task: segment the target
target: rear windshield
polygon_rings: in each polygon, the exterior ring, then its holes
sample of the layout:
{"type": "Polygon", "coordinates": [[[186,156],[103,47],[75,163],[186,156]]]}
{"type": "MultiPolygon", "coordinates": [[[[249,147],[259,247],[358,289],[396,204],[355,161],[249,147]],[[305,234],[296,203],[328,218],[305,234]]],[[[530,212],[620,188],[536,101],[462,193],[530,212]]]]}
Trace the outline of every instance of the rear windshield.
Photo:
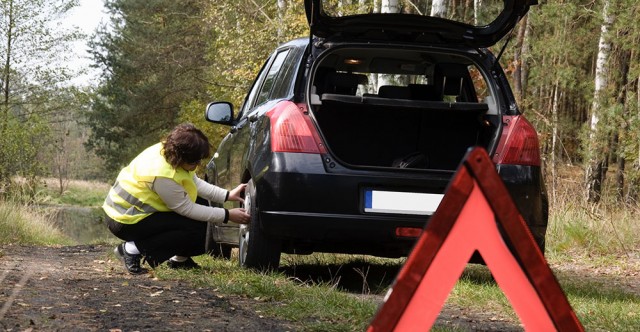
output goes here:
{"type": "Polygon", "coordinates": [[[484,102],[491,93],[482,71],[467,57],[455,54],[392,49],[364,48],[342,48],[322,57],[313,79],[312,92],[321,100],[324,94],[335,94],[368,97],[431,101],[443,101],[451,103],[462,102],[473,103],[484,102]]]}
{"type": "Polygon", "coordinates": [[[474,26],[486,26],[495,20],[504,8],[504,0],[322,0],[322,10],[325,15],[332,17],[341,17],[365,14],[403,14],[438,17],[468,24],[474,26]]]}

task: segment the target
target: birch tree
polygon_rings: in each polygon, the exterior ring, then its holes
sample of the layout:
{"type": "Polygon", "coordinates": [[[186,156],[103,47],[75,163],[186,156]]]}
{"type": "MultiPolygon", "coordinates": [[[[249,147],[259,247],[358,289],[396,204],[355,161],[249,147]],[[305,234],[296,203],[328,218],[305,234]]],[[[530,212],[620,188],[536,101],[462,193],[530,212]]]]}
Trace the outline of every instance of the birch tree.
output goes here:
{"type": "Polygon", "coordinates": [[[614,21],[613,13],[610,10],[610,0],[604,0],[603,5],[603,20],[601,25],[595,76],[595,84],[592,107],[590,122],[589,140],[587,143],[588,148],[587,152],[585,178],[586,176],[586,198],[588,202],[599,202],[607,168],[608,156],[606,147],[609,141],[605,124],[601,123],[601,119],[606,95],[605,91],[608,84],[608,74],[609,58],[611,47],[610,29],[614,21]]]}
{"type": "Polygon", "coordinates": [[[287,0],[277,0],[277,9],[278,21],[279,23],[277,28],[277,32],[278,42],[281,43],[286,41],[286,28],[287,30],[286,21],[286,14],[288,5],[287,4],[287,0]]]}
{"type": "Polygon", "coordinates": [[[433,0],[431,10],[430,16],[437,17],[446,18],[447,14],[447,0],[433,0]]]}
{"type": "MultiPolygon", "coordinates": [[[[383,14],[396,13],[400,13],[399,0],[381,0],[381,13],[383,14]]],[[[379,74],[375,80],[377,80],[377,86],[378,90],[381,86],[387,85],[391,85],[393,81],[393,76],[386,74],[379,74]]]]}
{"type": "Polygon", "coordinates": [[[518,30],[516,47],[515,48],[514,57],[513,88],[518,102],[521,102],[524,95],[524,90],[523,83],[526,81],[524,77],[526,75],[525,62],[523,59],[527,56],[528,44],[526,43],[527,31],[529,26],[528,21],[528,16],[525,16],[521,21],[518,30]]]}
{"type": "Polygon", "coordinates": [[[382,0],[381,5],[381,13],[398,13],[400,12],[399,1],[400,0],[382,0]]]}
{"type": "Polygon", "coordinates": [[[474,0],[474,24],[477,25],[478,25],[480,21],[479,17],[480,9],[482,5],[482,0],[474,0]]]}

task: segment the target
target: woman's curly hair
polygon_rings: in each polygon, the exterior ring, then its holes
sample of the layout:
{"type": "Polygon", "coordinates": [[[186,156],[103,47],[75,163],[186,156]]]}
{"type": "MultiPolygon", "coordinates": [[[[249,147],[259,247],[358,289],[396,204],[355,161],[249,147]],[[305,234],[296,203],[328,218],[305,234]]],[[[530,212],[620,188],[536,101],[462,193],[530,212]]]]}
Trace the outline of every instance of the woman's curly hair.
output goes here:
{"type": "Polygon", "coordinates": [[[196,164],[201,160],[208,157],[210,152],[210,145],[208,139],[204,133],[198,129],[193,124],[187,123],[176,126],[167,136],[163,142],[163,154],[166,160],[172,167],[176,168],[183,163],[196,164]]]}

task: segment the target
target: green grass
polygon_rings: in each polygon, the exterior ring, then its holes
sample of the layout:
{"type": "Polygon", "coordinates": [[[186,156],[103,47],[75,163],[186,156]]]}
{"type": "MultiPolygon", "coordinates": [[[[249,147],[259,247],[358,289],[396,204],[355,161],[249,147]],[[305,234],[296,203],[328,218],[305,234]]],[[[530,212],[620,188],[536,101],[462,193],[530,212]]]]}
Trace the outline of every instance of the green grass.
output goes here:
{"type": "MultiPolygon", "coordinates": [[[[78,235],[82,235],[80,243],[108,243],[114,239],[105,233],[106,227],[99,222],[103,214],[98,210],[105,198],[110,187],[108,184],[90,181],[69,181],[61,196],[59,184],[55,179],[42,179],[39,183],[34,197],[26,197],[25,189],[16,191],[14,200],[8,200],[0,201],[0,244],[51,245],[66,245],[77,244],[79,240],[78,235]],[[72,222],[67,222],[64,230],[56,226],[61,217],[72,222]],[[91,236],[95,238],[88,240],[91,236]]],[[[17,178],[16,185],[27,187],[27,182],[17,178]]]]}
{"type": "Polygon", "coordinates": [[[612,207],[600,205],[588,206],[574,202],[567,202],[552,211],[547,234],[548,252],[553,255],[560,255],[577,251],[582,251],[597,256],[616,254],[628,254],[640,247],[640,225],[637,221],[640,216],[640,212],[635,208],[622,206],[612,207]]]}
{"type": "MultiPolygon", "coordinates": [[[[566,273],[555,271],[556,276],[579,320],[588,331],[600,330],[605,331],[640,331],[640,296],[622,288],[611,278],[599,278],[595,275],[587,278],[577,277],[575,273],[566,273]]],[[[486,267],[470,265],[454,288],[449,298],[448,303],[467,308],[479,308],[484,311],[517,324],[520,322],[509,301],[497,284],[491,280],[490,273],[486,267]]]]}
{"type": "Polygon", "coordinates": [[[93,181],[83,181],[73,180],[68,183],[60,195],[60,186],[58,182],[53,179],[45,179],[43,187],[38,191],[37,200],[55,205],[68,205],[88,207],[98,207],[102,205],[107,194],[111,186],[104,183],[93,181]]]}
{"type": "Polygon", "coordinates": [[[581,280],[572,276],[565,276],[560,273],[559,280],[570,302],[582,324],[589,330],[601,329],[611,331],[640,331],[640,295],[627,292],[621,289],[614,284],[609,284],[605,281],[601,280],[581,280]]]}
{"type": "Polygon", "coordinates": [[[370,300],[357,297],[337,290],[335,284],[330,282],[317,283],[313,281],[290,277],[285,274],[271,273],[259,273],[239,268],[237,262],[210,258],[205,256],[196,258],[204,269],[193,271],[180,271],[170,270],[162,267],[156,270],[156,276],[163,279],[188,279],[197,286],[214,289],[223,294],[231,294],[251,298],[258,302],[254,309],[261,315],[280,318],[293,323],[301,330],[308,331],[364,331],[377,310],[377,304],[370,300]]]}
{"type": "Polygon", "coordinates": [[[46,245],[70,245],[72,241],[64,235],[60,230],[53,226],[52,222],[42,215],[38,213],[33,207],[25,206],[12,202],[0,201],[0,244],[46,245]]]}

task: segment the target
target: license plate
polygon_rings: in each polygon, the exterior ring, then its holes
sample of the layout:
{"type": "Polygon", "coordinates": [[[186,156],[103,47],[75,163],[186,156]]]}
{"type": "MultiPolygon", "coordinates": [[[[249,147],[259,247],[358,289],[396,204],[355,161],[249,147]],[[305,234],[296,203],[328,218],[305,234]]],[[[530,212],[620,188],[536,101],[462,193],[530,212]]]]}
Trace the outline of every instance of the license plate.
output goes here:
{"type": "Polygon", "coordinates": [[[364,211],[370,213],[386,213],[401,214],[424,215],[432,215],[436,210],[444,195],[440,194],[419,193],[390,191],[370,190],[365,190],[364,195],[364,211]]]}

